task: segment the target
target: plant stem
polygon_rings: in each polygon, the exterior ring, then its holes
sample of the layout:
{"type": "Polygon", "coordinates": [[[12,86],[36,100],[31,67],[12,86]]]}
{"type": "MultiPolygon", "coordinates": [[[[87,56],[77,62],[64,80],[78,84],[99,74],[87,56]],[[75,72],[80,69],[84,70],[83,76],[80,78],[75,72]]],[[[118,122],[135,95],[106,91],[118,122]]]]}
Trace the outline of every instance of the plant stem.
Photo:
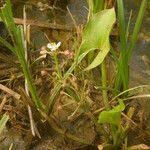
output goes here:
{"type": "Polygon", "coordinates": [[[59,79],[60,81],[62,79],[62,75],[59,65],[58,58],[56,53],[53,54],[55,55],[53,55],[55,63],[56,69],[59,79]]]}
{"type": "MultiPolygon", "coordinates": [[[[126,59],[127,59],[126,41],[126,35],[125,22],[124,9],[123,0],[117,0],[118,10],[119,27],[120,42],[120,46],[121,50],[120,56],[118,62],[119,60],[118,67],[118,71],[116,77],[115,85],[115,89],[119,90],[117,91],[127,90],[128,86],[128,63],[126,59]]],[[[116,96],[119,93],[115,93],[116,96]]]]}
{"type": "MultiPolygon", "coordinates": [[[[118,133],[117,135],[117,129],[115,125],[111,124],[110,123],[111,132],[113,140],[114,147],[119,147],[117,146],[121,143],[117,143],[121,141],[117,138],[118,133]]],[[[105,60],[104,60],[101,65],[102,80],[102,87],[106,88],[107,86],[107,82],[106,69],[105,60]]],[[[108,94],[106,89],[102,91],[103,98],[103,102],[106,110],[108,111],[112,108],[111,107],[108,100],[108,94]]],[[[118,129],[119,131],[119,128],[118,129]]]]}
{"type": "MultiPolygon", "coordinates": [[[[48,113],[50,114],[52,110],[53,106],[55,102],[55,99],[57,95],[60,91],[62,84],[61,82],[57,82],[52,91],[52,94],[49,99],[48,104],[48,113]]],[[[62,79],[62,81],[66,80],[70,75],[75,68],[78,63],[76,62],[75,61],[72,65],[64,75],[62,79]]]]}
{"type": "MultiPolygon", "coordinates": [[[[101,65],[102,81],[102,87],[105,88],[107,87],[107,82],[106,71],[105,60],[104,60],[101,65]]],[[[104,105],[106,109],[106,110],[110,110],[110,105],[109,104],[107,90],[105,89],[106,90],[102,90],[103,100],[104,105]]]]}

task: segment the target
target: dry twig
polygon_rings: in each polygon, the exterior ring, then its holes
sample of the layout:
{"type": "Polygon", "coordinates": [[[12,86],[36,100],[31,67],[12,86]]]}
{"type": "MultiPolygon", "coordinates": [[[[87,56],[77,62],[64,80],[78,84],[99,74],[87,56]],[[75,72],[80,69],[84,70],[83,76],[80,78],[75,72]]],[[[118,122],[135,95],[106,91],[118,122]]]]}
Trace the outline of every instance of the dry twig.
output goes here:
{"type": "Polygon", "coordinates": [[[6,92],[12,96],[16,99],[19,100],[21,96],[17,93],[12,90],[1,84],[0,85],[0,89],[6,92]]]}

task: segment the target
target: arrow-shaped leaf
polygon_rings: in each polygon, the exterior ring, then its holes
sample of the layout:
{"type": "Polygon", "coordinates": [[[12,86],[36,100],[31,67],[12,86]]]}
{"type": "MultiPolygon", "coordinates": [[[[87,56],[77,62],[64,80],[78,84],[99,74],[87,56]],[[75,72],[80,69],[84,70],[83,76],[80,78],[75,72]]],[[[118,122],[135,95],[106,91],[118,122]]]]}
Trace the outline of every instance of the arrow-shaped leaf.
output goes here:
{"type": "Polygon", "coordinates": [[[91,69],[101,64],[103,61],[105,57],[109,51],[110,47],[109,38],[110,33],[116,18],[114,8],[111,9],[107,9],[93,15],[92,19],[90,20],[85,28],[83,35],[82,42],[79,51],[79,55],[77,56],[82,56],[83,54],[83,57],[91,51],[97,49],[99,49],[100,50],[98,54],[91,64],[85,69],[87,70],[91,69]]]}
{"type": "Polygon", "coordinates": [[[120,98],[119,103],[119,105],[118,105],[112,109],[108,111],[102,111],[99,116],[98,121],[98,123],[108,123],[116,125],[120,125],[119,124],[121,120],[121,113],[125,108],[125,106],[122,100],[120,98]]]}

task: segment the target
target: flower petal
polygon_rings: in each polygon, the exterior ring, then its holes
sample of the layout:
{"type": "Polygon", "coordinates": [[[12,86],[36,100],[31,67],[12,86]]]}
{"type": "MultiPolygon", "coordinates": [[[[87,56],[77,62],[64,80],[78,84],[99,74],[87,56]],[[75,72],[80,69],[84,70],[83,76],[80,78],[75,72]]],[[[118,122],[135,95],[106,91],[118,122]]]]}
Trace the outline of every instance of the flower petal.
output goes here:
{"type": "Polygon", "coordinates": [[[51,51],[56,51],[57,49],[57,47],[53,47],[52,46],[51,51]]]}
{"type": "Polygon", "coordinates": [[[50,43],[48,43],[47,46],[47,48],[51,49],[52,47],[53,49],[53,45],[50,43]]]}
{"type": "Polygon", "coordinates": [[[56,48],[60,47],[61,43],[62,42],[58,42],[56,46],[58,47],[56,48]]]}

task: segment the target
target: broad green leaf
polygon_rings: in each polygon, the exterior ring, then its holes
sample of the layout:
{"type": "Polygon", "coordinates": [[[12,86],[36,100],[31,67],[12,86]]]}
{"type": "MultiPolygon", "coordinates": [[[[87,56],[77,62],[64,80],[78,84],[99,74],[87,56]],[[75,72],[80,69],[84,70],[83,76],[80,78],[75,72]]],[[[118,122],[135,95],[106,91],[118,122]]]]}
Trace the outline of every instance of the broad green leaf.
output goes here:
{"type": "Polygon", "coordinates": [[[108,111],[104,111],[100,113],[98,120],[98,123],[108,123],[113,124],[118,126],[120,124],[121,118],[121,113],[125,108],[125,106],[122,100],[119,100],[119,105],[118,105],[112,109],[108,111]]]}
{"type": "Polygon", "coordinates": [[[77,56],[81,56],[83,57],[88,53],[93,50],[99,49],[99,52],[95,59],[93,61],[86,69],[87,70],[91,69],[101,64],[103,61],[105,57],[109,51],[110,47],[109,38],[110,33],[114,23],[115,23],[116,18],[114,8],[110,9],[107,9],[102,11],[95,14],[88,23],[84,30],[82,42],[79,51],[79,55],[77,56]]]}
{"type": "Polygon", "coordinates": [[[5,125],[7,122],[9,118],[9,116],[5,113],[1,119],[0,122],[0,135],[2,131],[4,129],[5,125]]]}

